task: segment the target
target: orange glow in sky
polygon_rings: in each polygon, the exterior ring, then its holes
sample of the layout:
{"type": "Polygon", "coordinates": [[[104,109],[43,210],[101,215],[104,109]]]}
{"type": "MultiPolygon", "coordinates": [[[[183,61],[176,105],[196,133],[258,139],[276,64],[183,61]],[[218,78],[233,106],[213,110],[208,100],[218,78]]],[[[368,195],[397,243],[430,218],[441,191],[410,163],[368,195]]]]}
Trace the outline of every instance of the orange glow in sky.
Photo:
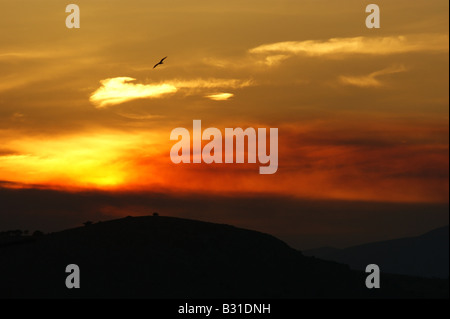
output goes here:
{"type": "Polygon", "coordinates": [[[26,11],[21,1],[7,1],[0,12],[0,171],[0,180],[22,185],[67,189],[92,189],[244,194],[267,193],[306,198],[447,203],[449,186],[448,3],[442,0],[388,1],[379,4],[386,13],[380,30],[368,30],[364,23],[365,13],[360,1],[352,0],[343,8],[339,1],[320,1],[330,14],[324,14],[316,1],[209,1],[158,3],[133,0],[125,2],[79,1],[82,12],[82,27],[77,30],[66,30],[60,5],[54,1],[28,2],[26,11]],[[168,155],[174,143],[168,138],[175,127],[184,127],[191,131],[194,119],[202,120],[206,128],[279,128],[279,170],[274,176],[259,176],[257,164],[174,165],[168,155]],[[168,56],[163,65],[152,68],[163,56],[168,56]],[[230,15],[239,17],[230,23],[230,15]],[[25,33],[24,21],[30,22],[25,33]]]}

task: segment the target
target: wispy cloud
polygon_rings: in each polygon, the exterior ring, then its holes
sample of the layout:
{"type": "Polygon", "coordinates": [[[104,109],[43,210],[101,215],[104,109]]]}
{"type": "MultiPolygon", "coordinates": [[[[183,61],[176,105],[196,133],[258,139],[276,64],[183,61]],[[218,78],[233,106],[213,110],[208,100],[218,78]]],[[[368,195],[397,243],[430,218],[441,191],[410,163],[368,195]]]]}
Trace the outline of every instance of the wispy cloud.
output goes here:
{"type": "MultiPolygon", "coordinates": [[[[252,80],[224,79],[205,79],[183,80],[174,80],[156,84],[147,84],[129,83],[137,79],[129,77],[118,77],[116,78],[111,78],[100,81],[101,87],[91,94],[90,101],[98,108],[104,108],[108,106],[124,103],[132,100],[144,98],[161,98],[167,96],[168,94],[177,92],[184,89],[193,92],[200,90],[215,88],[234,88],[232,89],[243,88],[252,85],[252,80]]],[[[221,96],[222,100],[225,97],[221,96]]]]}
{"type": "Polygon", "coordinates": [[[271,66],[277,65],[279,64],[288,58],[289,58],[289,55],[284,54],[281,54],[277,55],[271,55],[266,57],[264,61],[264,64],[271,66]]]}
{"type": "Polygon", "coordinates": [[[100,81],[101,87],[98,89],[91,95],[90,100],[98,108],[103,108],[110,105],[120,104],[132,100],[143,98],[156,98],[170,93],[174,93],[178,90],[175,86],[168,84],[160,84],[156,85],[150,84],[145,85],[143,84],[130,83],[131,81],[135,81],[136,79],[128,77],[118,77],[116,78],[111,78],[100,81]]]}
{"type": "Polygon", "coordinates": [[[0,61],[5,60],[31,59],[40,59],[44,58],[48,59],[57,57],[62,56],[67,54],[66,52],[44,51],[16,51],[14,52],[0,52],[0,61]]]}
{"type": "Polygon", "coordinates": [[[261,45],[248,51],[253,54],[272,54],[274,58],[282,54],[317,56],[325,56],[351,54],[384,55],[423,51],[448,51],[449,41],[448,35],[442,34],[430,34],[428,35],[402,36],[377,37],[332,38],[325,41],[314,40],[281,42],[261,45]]]}
{"type": "Polygon", "coordinates": [[[361,87],[379,87],[384,84],[377,78],[381,76],[403,72],[407,70],[404,66],[393,66],[362,76],[340,76],[339,81],[344,84],[356,86],[361,87]]]}
{"type": "Polygon", "coordinates": [[[212,100],[217,101],[224,101],[229,99],[235,95],[231,93],[217,93],[219,94],[215,94],[207,95],[206,97],[212,100]]]}
{"type": "Polygon", "coordinates": [[[118,115],[129,119],[136,120],[147,120],[160,119],[165,117],[161,115],[145,114],[139,114],[127,112],[116,112],[118,115]]]}
{"type": "Polygon", "coordinates": [[[254,81],[250,80],[228,79],[219,79],[211,78],[209,79],[201,79],[185,80],[181,80],[167,81],[172,85],[176,86],[177,88],[184,89],[196,89],[225,88],[234,88],[232,89],[244,88],[252,85],[254,81]]]}
{"type": "Polygon", "coordinates": [[[211,57],[203,58],[202,62],[206,65],[221,69],[233,70],[254,69],[259,69],[264,66],[269,67],[278,66],[286,60],[295,56],[312,57],[320,57],[333,59],[338,58],[345,58],[353,55],[382,56],[419,52],[449,52],[449,36],[446,34],[424,34],[402,35],[379,37],[362,37],[340,38],[332,38],[325,40],[288,41],[264,44],[247,50],[248,54],[238,57],[228,58],[219,58],[211,57]]]}

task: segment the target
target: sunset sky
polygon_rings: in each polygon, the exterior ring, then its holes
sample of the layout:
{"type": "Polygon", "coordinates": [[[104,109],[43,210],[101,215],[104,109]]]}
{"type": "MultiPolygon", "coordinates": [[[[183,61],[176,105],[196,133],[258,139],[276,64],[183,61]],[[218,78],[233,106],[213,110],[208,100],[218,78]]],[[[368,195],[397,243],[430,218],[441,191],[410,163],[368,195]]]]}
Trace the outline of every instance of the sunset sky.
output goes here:
{"type": "MultiPolygon", "coordinates": [[[[56,0],[0,0],[0,186],[8,191],[30,189],[73,193],[88,192],[131,194],[218,196],[257,198],[264,196],[302,201],[361,203],[386,203],[394,205],[435,205],[448,208],[449,192],[449,4],[447,0],[374,0],[381,8],[381,29],[367,29],[365,25],[367,0],[231,0],[223,1],[73,0],[81,8],[81,29],[66,29],[66,3],[56,0]],[[192,120],[201,120],[203,128],[279,128],[279,169],[275,175],[258,175],[259,164],[172,164],[169,154],[174,142],[169,139],[171,130],[180,126],[192,130],[192,120]],[[165,64],[153,69],[154,64],[166,56],[165,64]]],[[[234,216],[221,221],[252,227],[253,223],[234,216]]],[[[439,208],[439,216],[430,227],[448,223],[448,216],[439,208]]],[[[115,216],[130,212],[116,213],[122,205],[109,206],[108,212],[115,216]]],[[[270,219],[261,225],[252,228],[269,231],[270,219]]],[[[282,229],[271,232],[283,235],[282,229]]]]}

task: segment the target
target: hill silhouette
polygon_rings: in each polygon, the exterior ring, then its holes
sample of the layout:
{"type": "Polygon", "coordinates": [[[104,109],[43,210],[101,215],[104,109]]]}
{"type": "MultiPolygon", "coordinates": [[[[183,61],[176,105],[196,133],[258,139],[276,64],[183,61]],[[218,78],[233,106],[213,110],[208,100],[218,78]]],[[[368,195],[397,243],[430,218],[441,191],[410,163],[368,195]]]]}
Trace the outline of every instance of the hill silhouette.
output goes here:
{"type": "Polygon", "coordinates": [[[133,217],[98,223],[30,239],[16,244],[0,246],[0,297],[5,298],[210,298],[437,298],[448,298],[448,280],[438,280],[386,275],[382,275],[382,289],[370,290],[365,287],[366,274],[351,270],[348,266],[306,256],[270,235],[229,226],[169,217],[152,216],[148,217],[133,217]],[[66,274],[65,269],[68,264],[78,264],[81,272],[81,289],[67,289],[65,285],[66,274]]]}
{"type": "Polygon", "coordinates": [[[391,240],[355,246],[345,249],[340,249],[328,247],[305,251],[304,254],[310,256],[315,256],[322,259],[335,261],[349,265],[354,269],[364,270],[368,263],[374,263],[380,266],[383,271],[390,273],[416,276],[445,278],[449,278],[449,227],[447,226],[429,232],[421,236],[391,240]]]}

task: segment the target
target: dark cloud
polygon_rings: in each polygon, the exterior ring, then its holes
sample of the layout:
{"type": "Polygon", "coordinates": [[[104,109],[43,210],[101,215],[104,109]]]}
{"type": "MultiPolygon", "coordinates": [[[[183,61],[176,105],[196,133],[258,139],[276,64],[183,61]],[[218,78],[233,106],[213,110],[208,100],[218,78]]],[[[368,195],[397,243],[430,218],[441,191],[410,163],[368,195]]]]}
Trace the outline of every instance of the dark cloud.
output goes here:
{"type": "Polygon", "coordinates": [[[322,246],[345,246],[372,241],[417,235],[437,227],[448,224],[448,204],[405,204],[343,201],[318,201],[279,196],[246,195],[241,197],[211,196],[197,194],[179,195],[164,193],[119,193],[97,192],[68,192],[40,189],[22,189],[0,188],[1,211],[0,216],[0,230],[9,229],[19,229],[54,231],[77,226],[88,220],[97,221],[123,217],[129,215],[149,215],[156,211],[163,215],[181,217],[228,224],[273,234],[299,249],[304,249],[322,246]]]}
{"type": "Polygon", "coordinates": [[[19,153],[13,150],[8,149],[4,149],[0,148],[0,156],[1,156],[18,155],[19,153]]]}

